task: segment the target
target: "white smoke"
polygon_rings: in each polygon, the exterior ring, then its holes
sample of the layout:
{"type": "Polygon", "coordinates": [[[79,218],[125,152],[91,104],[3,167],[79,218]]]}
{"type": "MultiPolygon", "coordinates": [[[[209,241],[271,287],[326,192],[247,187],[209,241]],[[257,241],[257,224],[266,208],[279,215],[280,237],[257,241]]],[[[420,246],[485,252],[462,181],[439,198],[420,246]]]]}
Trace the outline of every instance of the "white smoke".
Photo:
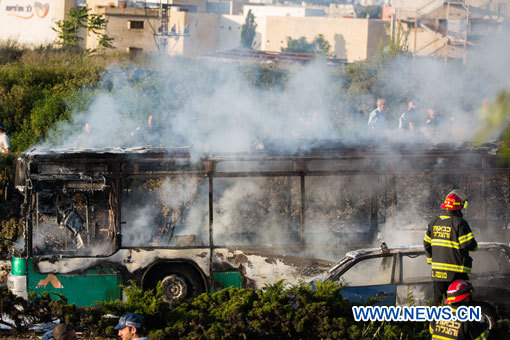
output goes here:
{"type": "Polygon", "coordinates": [[[162,179],[152,179],[133,182],[129,187],[130,193],[123,205],[122,216],[124,223],[122,227],[123,241],[124,246],[159,246],[182,245],[183,239],[188,237],[188,245],[204,245],[208,243],[207,213],[207,200],[208,194],[205,190],[203,180],[193,177],[186,177],[182,176],[162,179]]]}
{"type": "MultiPolygon", "coordinates": [[[[69,126],[59,126],[65,137],[57,147],[161,146],[166,147],[189,146],[196,160],[210,153],[232,152],[301,151],[316,145],[317,140],[340,140],[346,145],[369,144],[382,147],[399,142],[408,147],[448,143],[459,145],[470,142],[481,124],[480,107],[485,100],[491,102],[499,91],[510,88],[510,69],[506,66],[510,43],[503,32],[479,43],[474,54],[469,54],[466,65],[451,63],[445,64],[443,60],[398,58],[382,68],[374,94],[362,92],[354,99],[341,72],[319,61],[303,66],[294,66],[282,71],[287,79],[282,85],[264,89],[251,83],[259,69],[246,65],[168,58],[155,60],[153,65],[144,69],[111,67],[106,74],[96,97],[86,112],[77,113],[69,126]],[[422,129],[420,136],[411,136],[397,129],[398,117],[404,109],[405,102],[395,102],[399,98],[419,100],[421,110],[433,107],[438,109],[441,122],[435,130],[422,129]],[[382,131],[367,128],[368,113],[375,108],[376,97],[385,97],[390,104],[387,116],[390,128],[382,131]],[[154,116],[155,128],[146,127],[149,114],[154,116]],[[91,128],[91,134],[87,135],[81,130],[87,121],[91,128]],[[374,106],[359,108],[368,98],[372,100],[374,106]]],[[[396,178],[396,193],[385,176],[347,177],[307,178],[307,220],[305,228],[312,242],[319,243],[334,240],[346,248],[357,243],[351,235],[365,227],[369,220],[367,197],[375,193],[381,206],[392,206],[393,211],[379,211],[376,221],[384,239],[391,245],[419,243],[429,218],[438,210],[441,198],[457,185],[467,190],[467,183],[455,178],[447,178],[453,187],[440,192],[430,190],[434,182],[425,178],[396,178]],[[336,227],[354,232],[337,236],[336,227]],[[409,190],[405,185],[414,185],[412,197],[405,197],[409,190]],[[393,193],[398,201],[389,204],[393,193]]],[[[215,179],[214,238],[226,242],[280,244],[294,241],[299,229],[299,179],[289,179],[290,201],[274,200],[275,206],[268,205],[272,193],[267,191],[268,180],[244,178],[237,180],[215,179]],[[254,219],[261,224],[248,224],[254,219]]],[[[197,235],[197,244],[208,244],[207,182],[185,185],[165,182],[159,193],[160,206],[153,206],[151,202],[137,205],[142,198],[135,196],[125,207],[125,219],[131,221],[123,228],[124,242],[143,241],[153,238],[155,218],[162,206],[175,211],[175,216],[168,217],[175,226],[176,235],[197,235]],[[188,223],[176,224],[184,203],[188,223]]],[[[396,155],[389,163],[403,170],[414,165],[396,155]]],[[[312,253],[320,257],[328,257],[325,249],[315,249],[312,253]]]]}

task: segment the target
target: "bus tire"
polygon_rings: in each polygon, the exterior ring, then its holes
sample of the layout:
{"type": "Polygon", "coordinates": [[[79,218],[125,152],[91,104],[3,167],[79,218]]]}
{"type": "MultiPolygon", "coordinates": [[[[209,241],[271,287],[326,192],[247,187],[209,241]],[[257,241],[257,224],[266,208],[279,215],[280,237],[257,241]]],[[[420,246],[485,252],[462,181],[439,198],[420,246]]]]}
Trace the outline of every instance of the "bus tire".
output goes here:
{"type": "Polygon", "coordinates": [[[205,291],[203,281],[199,273],[195,269],[190,266],[182,264],[168,264],[158,273],[152,277],[149,287],[152,289],[156,288],[157,283],[161,281],[163,296],[163,300],[169,303],[173,303],[178,301],[182,301],[199,295],[205,291]]]}

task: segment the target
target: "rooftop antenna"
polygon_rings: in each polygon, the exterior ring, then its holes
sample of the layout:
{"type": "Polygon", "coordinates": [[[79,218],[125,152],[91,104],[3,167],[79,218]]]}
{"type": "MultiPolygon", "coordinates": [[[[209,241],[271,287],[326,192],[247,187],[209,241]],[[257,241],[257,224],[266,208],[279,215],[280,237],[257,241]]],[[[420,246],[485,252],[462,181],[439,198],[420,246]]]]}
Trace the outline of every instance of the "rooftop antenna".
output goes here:
{"type": "Polygon", "coordinates": [[[155,34],[154,34],[158,42],[158,52],[163,53],[166,51],[168,43],[168,38],[178,38],[182,36],[189,36],[189,26],[184,27],[182,34],[179,29],[173,24],[171,28],[169,29],[170,14],[171,10],[169,9],[174,5],[168,2],[170,0],[166,0],[166,3],[163,3],[163,0],[159,0],[159,4],[158,15],[159,25],[157,30],[155,34]]]}

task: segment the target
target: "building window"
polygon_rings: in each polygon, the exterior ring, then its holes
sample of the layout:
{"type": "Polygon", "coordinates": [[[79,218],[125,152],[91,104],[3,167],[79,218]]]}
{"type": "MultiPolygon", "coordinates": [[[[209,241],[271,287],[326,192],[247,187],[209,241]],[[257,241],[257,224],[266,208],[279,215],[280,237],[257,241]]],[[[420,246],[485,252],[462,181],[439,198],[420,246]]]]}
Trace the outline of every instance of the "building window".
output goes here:
{"type": "Polygon", "coordinates": [[[129,29],[144,29],[144,21],[134,20],[128,20],[127,27],[129,29]]]}
{"type": "Polygon", "coordinates": [[[142,48],[134,47],[127,47],[126,50],[127,53],[134,55],[142,52],[143,50],[142,48]]]}

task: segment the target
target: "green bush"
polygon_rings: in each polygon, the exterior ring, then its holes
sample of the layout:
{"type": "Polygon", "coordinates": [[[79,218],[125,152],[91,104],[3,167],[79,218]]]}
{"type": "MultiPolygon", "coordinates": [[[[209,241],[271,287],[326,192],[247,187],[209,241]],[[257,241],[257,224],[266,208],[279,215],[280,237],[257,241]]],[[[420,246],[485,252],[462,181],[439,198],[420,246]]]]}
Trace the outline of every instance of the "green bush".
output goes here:
{"type": "Polygon", "coordinates": [[[14,242],[22,235],[22,221],[20,217],[20,209],[23,198],[18,191],[14,189],[15,165],[16,155],[11,153],[12,154],[0,154],[0,256],[5,259],[14,242]]]}
{"type": "MultiPolygon", "coordinates": [[[[304,283],[288,288],[281,282],[270,285],[261,290],[228,288],[212,294],[203,294],[193,299],[170,306],[162,300],[161,285],[154,291],[143,291],[132,283],[124,289],[127,299],[100,303],[98,308],[77,309],[74,305],[68,305],[64,297],[60,296],[52,300],[47,293],[39,298],[32,294],[30,302],[15,297],[4,288],[0,289],[0,315],[9,316],[12,321],[0,321],[2,323],[13,326],[13,332],[22,333],[34,322],[46,322],[56,319],[75,324],[77,329],[89,336],[116,338],[117,331],[113,329],[122,313],[134,312],[142,316],[145,332],[151,340],[178,339],[344,339],[348,340],[376,339],[381,340],[400,339],[415,340],[430,339],[429,326],[427,322],[355,322],[352,315],[351,304],[341,296],[341,287],[331,282],[316,284],[315,288],[304,283]]],[[[491,333],[491,339],[509,340],[510,320],[500,320],[491,333]]]]}
{"type": "Polygon", "coordinates": [[[286,289],[284,282],[277,282],[260,290],[228,288],[212,294],[203,294],[190,301],[179,303],[171,308],[162,301],[160,287],[155,291],[144,292],[132,285],[125,288],[127,302],[117,301],[100,304],[101,312],[81,319],[87,321],[86,327],[93,329],[95,335],[114,336],[112,330],[116,320],[101,317],[106,314],[121,315],[128,312],[136,312],[142,316],[150,338],[154,340],[174,338],[185,339],[361,339],[429,339],[428,323],[356,323],[353,318],[350,303],[340,295],[340,286],[331,282],[317,283],[315,287],[303,283],[286,289]]]}
{"type": "Polygon", "coordinates": [[[67,107],[66,100],[76,91],[82,88],[96,86],[101,78],[104,70],[103,66],[97,65],[93,58],[88,58],[84,56],[79,57],[63,52],[61,56],[54,52],[47,51],[41,54],[49,58],[42,60],[42,64],[33,64],[31,60],[24,63],[13,63],[0,66],[0,111],[3,123],[11,139],[12,151],[17,152],[22,152],[40,140],[46,137],[48,131],[52,129],[58,121],[70,119],[70,111],[67,107]],[[52,64],[44,64],[52,60],[59,61],[52,64]],[[62,55],[68,60],[61,60],[62,55]]]}

